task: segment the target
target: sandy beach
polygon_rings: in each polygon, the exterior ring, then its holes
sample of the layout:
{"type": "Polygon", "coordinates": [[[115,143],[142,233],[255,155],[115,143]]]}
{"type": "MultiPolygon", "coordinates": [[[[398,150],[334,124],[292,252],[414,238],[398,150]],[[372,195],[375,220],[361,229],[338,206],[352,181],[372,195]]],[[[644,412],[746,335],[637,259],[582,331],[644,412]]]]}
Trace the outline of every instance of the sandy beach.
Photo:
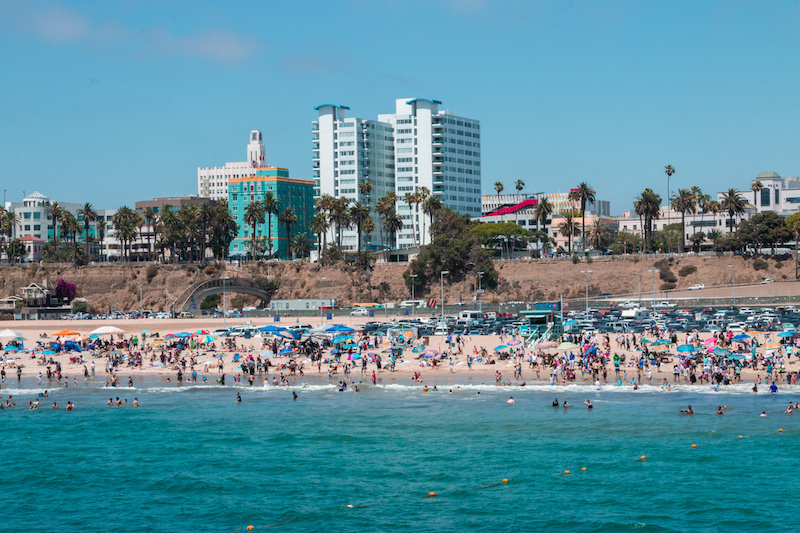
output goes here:
{"type": "MultiPolygon", "coordinates": [[[[527,349],[522,357],[518,357],[521,344],[513,346],[514,356],[502,360],[496,357],[494,348],[512,341],[512,335],[464,336],[460,355],[454,355],[452,366],[447,359],[434,366],[417,358],[420,354],[406,349],[391,373],[387,368],[389,353],[382,353],[383,368],[379,369],[373,361],[368,364],[368,376],[374,370],[379,379],[408,379],[418,372],[422,374],[422,381],[430,377],[477,378],[493,383],[549,382],[554,367],[541,364],[543,357],[561,355],[554,347],[537,351],[538,365],[530,365],[531,354],[527,349]],[[466,356],[478,357],[485,349],[495,364],[473,361],[470,369],[466,356]],[[516,364],[521,372],[521,376],[515,374],[516,364]]],[[[101,339],[118,341],[136,337],[139,344],[136,350],[121,350],[116,355],[141,352],[143,357],[142,368],[132,368],[123,363],[116,369],[119,376],[149,375],[175,379],[177,372],[175,365],[160,365],[160,355],[175,352],[162,337],[171,333],[194,332],[202,329],[210,331],[223,327],[223,319],[150,319],[83,321],[58,320],[5,322],[4,326],[17,332],[27,339],[24,343],[25,348],[34,349],[38,340],[47,346],[56,339],[55,333],[67,328],[86,336],[100,326],[115,326],[126,333],[111,336],[105,335],[101,339]],[[144,329],[153,332],[143,341],[141,333],[144,329]]],[[[678,360],[674,345],[668,352],[669,363],[646,366],[640,372],[636,362],[641,353],[632,346],[628,350],[618,345],[617,334],[609,334],[610,349],[603,348],[604,334],[599,336],[601,354],[609,353],[604,378],[602,365],[597,372],[601,383],[615,383],[619,379],[627,387],[632,379],[641,384],[657,385],[674,381],[674,365],[678,360]],[[614,373],[613,355],[624,356],[626,360],[620,366],[619,378],[614,373]]],[[[222,372],[231,378],[242,373],[239,362],[234,362],[235,355],[257,357],[265,348],[262,343],[271,339],[236,337],[234,347],[225,347],[220,339],[213,343],[214,349],[197,348],[184,350],[180,355],[188,361],[196,360],[195,366],[188,365],[187,370],[216,377],[222,372]],[[221,370],[218,364],[221,358],[225,362],[221,370]]],[[[63,375],[72,377],[84,375],[84,365],[88,367],[94,362],[97,376],[106,375],[108,350],[95,357],[91,350],[83,350],[83,362],[77,362],[69,353],[41,356],[41,347],[34,353],[6,353],[7,361],[2,364],[8,379],[15,379],[19,364],[23,365],[22,376],[35,376],[46,371],[46,365],[37,364],[42,357],[61,363],[63,375]]],[[[307,356],[299,355],[293,360],[301,365],[305,376],[289,376],[289,370],[280,366],[291,361],[286,357],[271,357],[271,376],[283,374],[293,383],[316,376],[327,379],[328,365],[312,363],[307,356]]],[[[800,370],[798,358],[786,357],[782,348],[773,355],[782,358],[786,374],[778,374],[779,364],[774,365],[773,378],[786,383],[786,377],[800,370]]],[[[766,381],[766,370],[761,364],[755,371],[746,364],[740,375],[742,382],[766,381]]],[[[440,336],[427,337],[426,350],[435,350],[441,353],[448,350],[447,338],[440,336]]],[[[281,325],[308,324],[315,326],[320,324],[320,317],[282,317],[281,325]]],[[[342,317],[329,323],[355,326],[374,319],[342,317]]],[[[578,368],[572,383],[593,382],[590,370],[582,374],[578,368]]],[[[349,378],[353,381],[363,379],[360,359],[349,378]]],[[[276,323],[270,318],[255,318],[249,321],[257,327],[276,323]]],[[[248,319],[228,319],[227,327],[249,323],[248,319]]],[[[766,333],[754,336],[762,347],[767,342],[766,333]]],[[[333,379],[344,379],[341,366],[334,371],[333,379]]],[[[678,344],[685,342],[687,333],[679,333],[678,344]]],[[[772,331],[769,341],[777,342],[777,333],[772,331]]],[[[554,381],[556,385],[563,383],[560,373],[554,381]]],[[[757,356],[764,354],[765,349],[760,347],[756,349],[757,356]]],[[[712,335],[700,333],[701,342],[712,335]]],[[[372,353],[381,353],[384,348],[367,350],[372,353]]],[[[330,350],[324,350],[323,361],[329,357],[330,350]]],[[[579,348],[564,352],[578,354],[579,348]]],[[[500,351],[511,355],[509,348],[500,351]]],[[[690,377],[682,373],[681,380],[690,377]]],[[[63,341],[73,337],[59,337],[63,341]]],[[[450,353],[458,353],[455,346],[450,353]]],[[[256,384],[261,384],[257,374],[256,384]]],[[[4,345],[9,339],[1,339],[4,345]]]]}

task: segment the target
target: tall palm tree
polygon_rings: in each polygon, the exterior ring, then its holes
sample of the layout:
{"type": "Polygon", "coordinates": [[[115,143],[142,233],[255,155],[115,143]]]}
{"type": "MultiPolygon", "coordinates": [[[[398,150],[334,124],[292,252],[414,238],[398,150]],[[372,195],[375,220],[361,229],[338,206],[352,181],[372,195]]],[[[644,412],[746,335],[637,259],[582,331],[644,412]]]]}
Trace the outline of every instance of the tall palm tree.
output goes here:
{"type": "Polygon", "coordinates": [[[98,218],[98,214],[93,208],[92,204],[87,202],[77,211],[78,215],[82,217],[83,221],[85,236],[85,245],[87,257],[89,253],[89,231],[90,223],[96,222],[98,218]]]}
{"type": "Polygon", "coordinates": [[[317,236],[317,240],[318,260],[321,260],[322,252],[323,251],[322,240],[324,235],[328,229],[328,223],[327,218],[322,212],[316,212],[309,223],[309,231],[317,236]]]}
{"type": "MultiPolygon", "coordinates": [[[[691,186],[691,193],[693,197],[696,209],[696,211],[700,209],[700,205],[702,198],[704,195],[700,187],[695,185],[691,186]]],[[[697,230],[697,225],[693,222],[693,235],[697,230]]]]}
{"type": "Polygon", "coordinates": [[[404,195],[403,200],[409,207],[411,222],[411,226],[414,238],[414,244],[416,245],[417,240],[416,219],[414,215],[414,211],[412,207],[416,202],[416,194],[408,192],[404,195]]]}
{"type": "Polygon", "coordinates": [[[61,232],[65,239],[66,240],[72,239],[73,244],[75,244],[77,235],[80,231],[80,225],[73,215],[67,210],[62,211],[61,224],[62,225],[61,232]]]}
{"type": "MultiPolygon", "coordinates": [[[[404,223],[402,219],[396,212],[392,210],[383,217],[382,218],[382,225],[389,235],[391,242],[395,242],[396,233],[404,228],[404,223]]],[[[388,255],[389,251],[387,249],[387,262],[388,260],[388,255]]]]}
{"type": "MultiPolygon", "coordinates": [[[[668,204],[671,197],[670,180],[671,176],[677,171],[669,164],[665,166],[665,173],[668,179],[668,193],[666,197],[668,204]]],[[[667,234],[668,239],[667,249],[671,251],[671,242],[669,242],[670,236],[669,231],[667,234]]],[[[669,214],[667,214],[667,225],[669,225],[669,214]]]]}
{"type": "Polygon", "coordinates": [[[263,204],[258,201],[252,201],[245,207],[243,220],[246,224],[250,225],[252,229],[251,242],[251,252],[254,260],[256,257],[256,240],[257,236],[256,232],[257,224],[264,222],[265,216],[265,212],[263,204]]]}
{"type": "Polygon", "coordinates": [[[744,198],[733,188],[729,188],[729,190],[723,193],[719,203],[721,211],[726,211],[729,215],[731,223],[730,224],[730,231],[733,232],[735,223],[735,217],[744,213],[746,208],[746,203],[744,198]]]}
{"type": "Polygon", "coordinates": [[[336,225],[337,246],[341,249],[342,243],[342,232],[351,225],[349,206],[349,200],[345,197],[340,197],[333,200],[329,216],[331,223],[336,225]]]}
{"type": "Polygon", "coordinates": [[[697,205],[700,210],[701,214],[701,229],[705,230],[704,222],[704,218],[705,214],[710,212],[710,205],[711,199],[710,195],[704,193],[699,195],[697,199],[697,205]]]}
{"type": "Polygon", "coordinates": [[[696,210],[695,196],[689,189],[683,188],[679,188],[676,194],[672,199],[672,209],[681,213],[681,246],[680,251],[682,254],[685,250],[685,238],[686,234],[685,229],[685,213],[695,214],[696,210]]]}
{"type": "Polygon", "coordinates": [[[53,242],[57,247],[58,241],[58,235],[57,226],[63,210],[59,202],[57,201],[52,201],[46,210],[46,214],[50,216],[53,222],[53,242]]]}
{"type": "MultiPolygon", "coordinates": [[[[423,213],[428,215],[430,219],[430,227],[434,226],[433,225],[435,213],[441,209],[442,209],[442,203],[440,198],[434,194],[430,194],[424,200],[422,205],[423,213]]],[[[433,235],[430,236],[433,238],[433,235]]]]}
{"type": "Polygon", "coordinates": [[[322,251],[327,248],[327,232],[330,230],[332,223],[331,215],[335,199],[332,195],[324,194],[316,200],[315,207],[318,213],[324,217],[327,223],[327,227],[326,231],[323,235],[322,251]]]}
{"type": "Polygon", "coordinates": [[[585,212],[587,203],[593,203],[596,198],[596,192],[587,182],[581,182],[576,189],[572,190],[569,195],[571,200],[576,201],[580,203],[580,207],[582,222],[581,234],[582,238],[582,244],[584,251],[586,248],[585,219],[585,212]]]}
{"type": "Polygon", "coordinates": [[[635,211],[639,216],[644,218],[644,223],[642,224],[644,245],[646,249],[652,249],[653,241],[652,237],[653,231],[653,221],[660,217],[661,210],[660,206],[661,202],[661,197],[650,188],[646,188],[637,198],[634,202],[634,207],[635,211]]]}
{"type": "Polygon", "coordinates": [[[143,211],[143,219],[145,223],[149,228],[147,236],[148,260],[152,260],[151,241],[151,235],[154,234],[154,223],[156,219],[156,213],[152,207],[146,207],[143,211]]]}
{"type": "MultiPolygon", "coordinates": [[[[524,181],[520,179],[517,179],[515,183],[515,188],[517,192],[517,200],[520,200],[519,196],[525,185],[524,181]]],[[[519,210],[518,210],[516,211],[515,212],[515,223],[519,224],[518,223],[518,218],[519,210]]]]}
{"type": "Polygon", "coordinates": [[[215,258],[224,260],[229,252],[230,245],[237,233],[239,228],[228,207],[227,201],[221,200],[212,210],[213,215],[211,225],[210,245],[215,258]]]}
{"type": "Polygon", "coordinates": [[[267,223],[268,235],[268,255],[272,256],[272,250],[273,244],[271,236],[271,227],[272,215],[276,216],[279,214],[280,202],[273,191],[267,191],[261,201],[267,223]]]}
{"type": "Polygon", "coordinates": [[[498,181],[497,180],[494,184],[494,188],[499,196],[504,189],[504,186],[502,182],[498,181]]]}
{"type": "Polygon", "coordinates": [[[581,231],[578,227],[574,219],[574,215],[572,211],[568,211],[564,213],[564,220],[559,228],[559,234],[568,237],[568,253],[572,255],[572,237],[581,235],[581,231]]]}
{"type": "Polygon", "coordinates": [[[754,200],[753,205],[758,205],[760,202],[757,196],[764,188],[763,184],[758,180],[754,180],[751,186],[751,188],[754,193],[754,200]]]}
{"type": "Polygon", "coordinates": [[[309,252],[309,247],[306,235],[304,234],[296,234],[292,239],[290,246],[290,250],[294,257],[302,259],[308,256],[309,252]]]}
{"type": "Polygon", "coordinates": [[[356,201],[350,209],[350,221],[356,226],[357,232],[357,251],[361,252],[362,236],[362,231],[364,223],[370,218],[370,213],[369,206],[361,201],[356,201]]]}
{"type": "Polygon", "coordinates": [[[103,251],[103,246],[107,228],[107,224],[104,218],[100,217],[96,224],[96,234],[100,244],[100,254],[102,258],[104,256],[103,251]]]}
{"type": "Polygon", "coordinates": [[[283,212],[279,216],[279,221],[285,225],[287,234],[287,260],[290,256],[291,230],[292,226],[298,222],[298,217],[293,208],[291,207],[286,207],[283,212]]]}
{"type": "Polygon", "coordinates": [[[11,242],[11,239],[15,227],[20,225],[18,217],[14,211],[7,211],[0,207],[0,231],[5,238],[5,247],[11,242]]]}
{"type": "Polygon", "coordinates": [[[600,220],[596,220],[595,223],[590,226],[589,233],[589,243],[596,249],[600,249],[607,246],[611,233],[611,228],[600,220]]]}
{"type": "Polygon", "coordinates": [[[363,201],[363,199],[368,206],[370,202],[370,194],[373,189],[373,185],[372,185],[370,180],[368,178],[364,181],[362,181],[358,184],[358,188],[360,197],[359,199],[363,201]]]}
{"type": "MultiPolygon", "coordinates": [[[[537,230],[541,230],[541,226],[546,226],[546,222],[548,218],[553,212],[553,207],[548,198],[546,197],[541,197],[538,201],[534,210],[534,214],[537,224],[537,230]]],[[[540,251],[541,253],[541,246],[540,251]]]]}

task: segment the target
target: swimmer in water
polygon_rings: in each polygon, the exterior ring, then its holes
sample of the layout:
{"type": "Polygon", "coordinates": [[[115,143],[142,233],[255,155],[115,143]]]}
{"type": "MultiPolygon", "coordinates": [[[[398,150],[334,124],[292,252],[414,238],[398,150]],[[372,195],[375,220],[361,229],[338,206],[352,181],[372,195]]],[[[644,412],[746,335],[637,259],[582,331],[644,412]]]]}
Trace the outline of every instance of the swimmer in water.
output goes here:
{"type": "Polygon", "coordinates": [[[564,401],[563,406],[565,409],[569,407],[568,401],[564,401]]]}
{"type": "Polygon", "coordinates": [[[718,406],[718,408],[716,412],[717,415],[724,415],[725,413],[723,411],[722,406],[718,406]]]}
{"type": "Polygon", "coordinates": [[[53,409],[58,409],[57,403],[55,402],[54,401],[52,408],[53,409]]]}
{"type": "Polygon", "coordinates": [[[133,407],[137,408],[141,406],[140,405],[138,401],[138,398],[134,398],[133,405],[133,407]]]}
{"type": "Polygon", "coordinates": [[[559,402],[557,398],[553,401],[552,405],[553,407],[557,407],[559,406],[559,402]]]}
{"type": "Polygon", "coordinates": [[[680,413],[691,414],[689,415],[693,414],[693,409],[692,411],[691,405],[688,405],[687,409],[681,410],[679,411],[680,413]]]}
{"type": "Polygon", "coordinates": [[[295,400],[295,402],[298,398],[297,394],[293,390],[292,394],[293,396],[293,400],[295,400]]]}
{"type": "Polygon", "coordinates": [[[757,393],[758,391],[757,384],[754,384],[753,388],[752,386],[752,392],[757,393]]]}
{"type": "Polygon", "coordinates": [[[67,404],[66,409],[67,411],[71,411],[74,410],[75,406],[71,401],[68,401],[67,404]]]}
{"type": "Polygon", "coordinates": [[[583,402],[587,407],[587,409],[593,409],[593,406],[590,400],[587,399],[585,402],[583,402]]]}
{"type": "Polygon", "coordinates": [[[514,404],[515,402],[512,395],[506,402],[508,404],[514,404]]]}
{"type": "Polygon", "coordinates": [[[240,393],[237,392],[237,403],[241,403],[242,401],[242,397],[241,399],[240,393]]]}
{"type": "Polygon", "coordinates": [[[766,411],[762,411],[762,414],[761,412],[760,417],[765,417],[767,416],[765,412],[766,411]]]}

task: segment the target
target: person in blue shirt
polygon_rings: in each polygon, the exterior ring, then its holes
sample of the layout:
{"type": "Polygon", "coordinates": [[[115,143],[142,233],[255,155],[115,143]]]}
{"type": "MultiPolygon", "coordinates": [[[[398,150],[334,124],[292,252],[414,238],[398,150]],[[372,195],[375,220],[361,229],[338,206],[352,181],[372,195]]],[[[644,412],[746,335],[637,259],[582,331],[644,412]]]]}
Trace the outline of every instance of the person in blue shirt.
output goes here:
{"type": "Polygon", "coordinates": [[[777,393],[778,391],[777,384],[776,386],[774,380],[770,386],[770,393],[777,393]]]}

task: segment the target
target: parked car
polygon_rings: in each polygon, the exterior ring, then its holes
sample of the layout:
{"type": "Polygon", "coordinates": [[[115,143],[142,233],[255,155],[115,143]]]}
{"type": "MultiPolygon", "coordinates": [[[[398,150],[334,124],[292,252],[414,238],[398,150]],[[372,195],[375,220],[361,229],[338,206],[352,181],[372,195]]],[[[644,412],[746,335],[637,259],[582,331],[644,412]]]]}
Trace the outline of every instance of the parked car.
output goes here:
{"type": "Polygon", "coordinates": [[[688,290],[697,290],[704,289],[706,285],[702,284],[696,284],[688,288],[688,290]]]}
{"type": "Polygon", "coordinates": [[[368,316],[368,309],[366,308],[357,308],[350,312],[350,316],[368,316]]]}
{"type": "Polygon", "coordinates": [[[761,283],[761,284],[765,284],[772,283],[775,281],[773,278],[765,278],[761,283]]]}
{"type": "Polygon", "coordinates": [[[658,303],[653,306],[655,308],[672,308],[676,307],[676,304],[667,301],[663,301],[658,303]]]}

